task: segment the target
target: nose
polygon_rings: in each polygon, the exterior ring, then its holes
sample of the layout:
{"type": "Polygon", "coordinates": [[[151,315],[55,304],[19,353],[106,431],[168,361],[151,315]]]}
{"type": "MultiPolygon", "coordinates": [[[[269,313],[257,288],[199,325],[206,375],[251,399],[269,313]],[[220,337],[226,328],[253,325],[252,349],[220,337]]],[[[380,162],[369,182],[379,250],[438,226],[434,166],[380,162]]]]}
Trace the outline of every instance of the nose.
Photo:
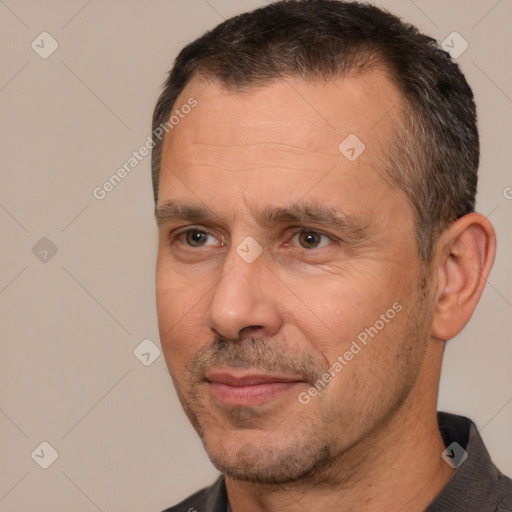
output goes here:
{"type": "Polygon", "coordinates": [[[275,287],[276,279],[268,267],[263,253],[256,260],[249,263],[233,247],[225,257],[222,277],[213,290],[211,299],[206,316],[207,327],[223,337],[230,339],[236,339],[242,335],[252,335],[260,337],[270,337],[278,331],[281,325],[281,317],[278,306],[275,287]]]}

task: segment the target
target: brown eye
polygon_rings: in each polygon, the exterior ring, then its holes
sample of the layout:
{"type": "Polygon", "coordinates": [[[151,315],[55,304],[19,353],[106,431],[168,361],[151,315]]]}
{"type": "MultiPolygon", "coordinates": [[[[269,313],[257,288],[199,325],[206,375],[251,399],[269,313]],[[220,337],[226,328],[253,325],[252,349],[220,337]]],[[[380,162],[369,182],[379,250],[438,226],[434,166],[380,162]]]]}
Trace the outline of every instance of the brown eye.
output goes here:
{"type": "Polygon", "coordinates": [[[185,234],[186,243],[192,247],[200,247],[204,246],[210,235],[207,232],[198,230],[188,230],[185,234]]]}
{"type": "Polygon", "coordinates": [[[299,233],[298,234],[298,240],[300,244],[303,248],[309,249],[316,248],[320,245],[322,241],[322,237],[326,238],[325,236],[315,231],[304,231],[299,233]]]}

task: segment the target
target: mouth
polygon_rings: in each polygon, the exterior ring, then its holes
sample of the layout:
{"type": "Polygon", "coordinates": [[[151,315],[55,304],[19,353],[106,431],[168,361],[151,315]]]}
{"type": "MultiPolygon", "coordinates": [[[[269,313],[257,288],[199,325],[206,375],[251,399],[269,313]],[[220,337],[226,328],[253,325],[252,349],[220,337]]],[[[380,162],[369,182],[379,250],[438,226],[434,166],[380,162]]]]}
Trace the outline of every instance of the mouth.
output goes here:
{"type": "Polygon", "coordinates": [[[206,381],[209,386],[212,397],[223,404],[231,406],[252,406],[261,405],[281,397],[297,387],[304,384],[303,380],[296,376],[288,376],[257,373],[241,373],[233,372],[231,368],[230,370],[212,372],[206,375],[206,381]]]}

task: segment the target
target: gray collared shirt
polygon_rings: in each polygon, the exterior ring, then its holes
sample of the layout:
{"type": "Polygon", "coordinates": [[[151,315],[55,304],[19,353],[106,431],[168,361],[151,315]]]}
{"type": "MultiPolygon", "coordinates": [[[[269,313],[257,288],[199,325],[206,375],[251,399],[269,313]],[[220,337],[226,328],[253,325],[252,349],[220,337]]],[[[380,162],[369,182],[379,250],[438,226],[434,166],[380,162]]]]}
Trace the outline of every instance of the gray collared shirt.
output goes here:
{"type": "MultiPolygon", "coordinates": [[[[438,417],[438,424],[446,448],[454,441],[466,450],[468,458],[458,466],[450,480],[441,492],[428,507],[425,512],[512,512],[512,480],[501,473],[493,463],[480,435],[477,430],[475,424],[465,417],[439,412],[438,417]]],[[[174,507],[168,508],[163,512],[231,512],[228,501],[224,479],[221,475],[212,486],[193,495],[174,507]]]]}

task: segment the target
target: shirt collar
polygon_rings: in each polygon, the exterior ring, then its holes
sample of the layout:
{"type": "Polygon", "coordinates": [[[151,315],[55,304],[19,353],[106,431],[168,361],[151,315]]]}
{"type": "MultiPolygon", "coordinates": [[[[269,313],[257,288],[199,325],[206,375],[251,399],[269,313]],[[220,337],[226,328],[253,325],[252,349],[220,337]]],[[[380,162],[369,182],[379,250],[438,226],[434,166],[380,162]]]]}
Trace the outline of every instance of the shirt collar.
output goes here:
{"type": "Polygon", "coordinates": [[[446,413],[438,412],[438,425],[446,447],[456,441],[467,453],[467,459],[458,466],[448,483],[427,509],[426,512],[438,512],[447,510],[488,511],[495,511],[498,501],[498,482],[500,473],[492,461],[480,435],[477,430],[475,424],[467,418],[446,413]]]}

